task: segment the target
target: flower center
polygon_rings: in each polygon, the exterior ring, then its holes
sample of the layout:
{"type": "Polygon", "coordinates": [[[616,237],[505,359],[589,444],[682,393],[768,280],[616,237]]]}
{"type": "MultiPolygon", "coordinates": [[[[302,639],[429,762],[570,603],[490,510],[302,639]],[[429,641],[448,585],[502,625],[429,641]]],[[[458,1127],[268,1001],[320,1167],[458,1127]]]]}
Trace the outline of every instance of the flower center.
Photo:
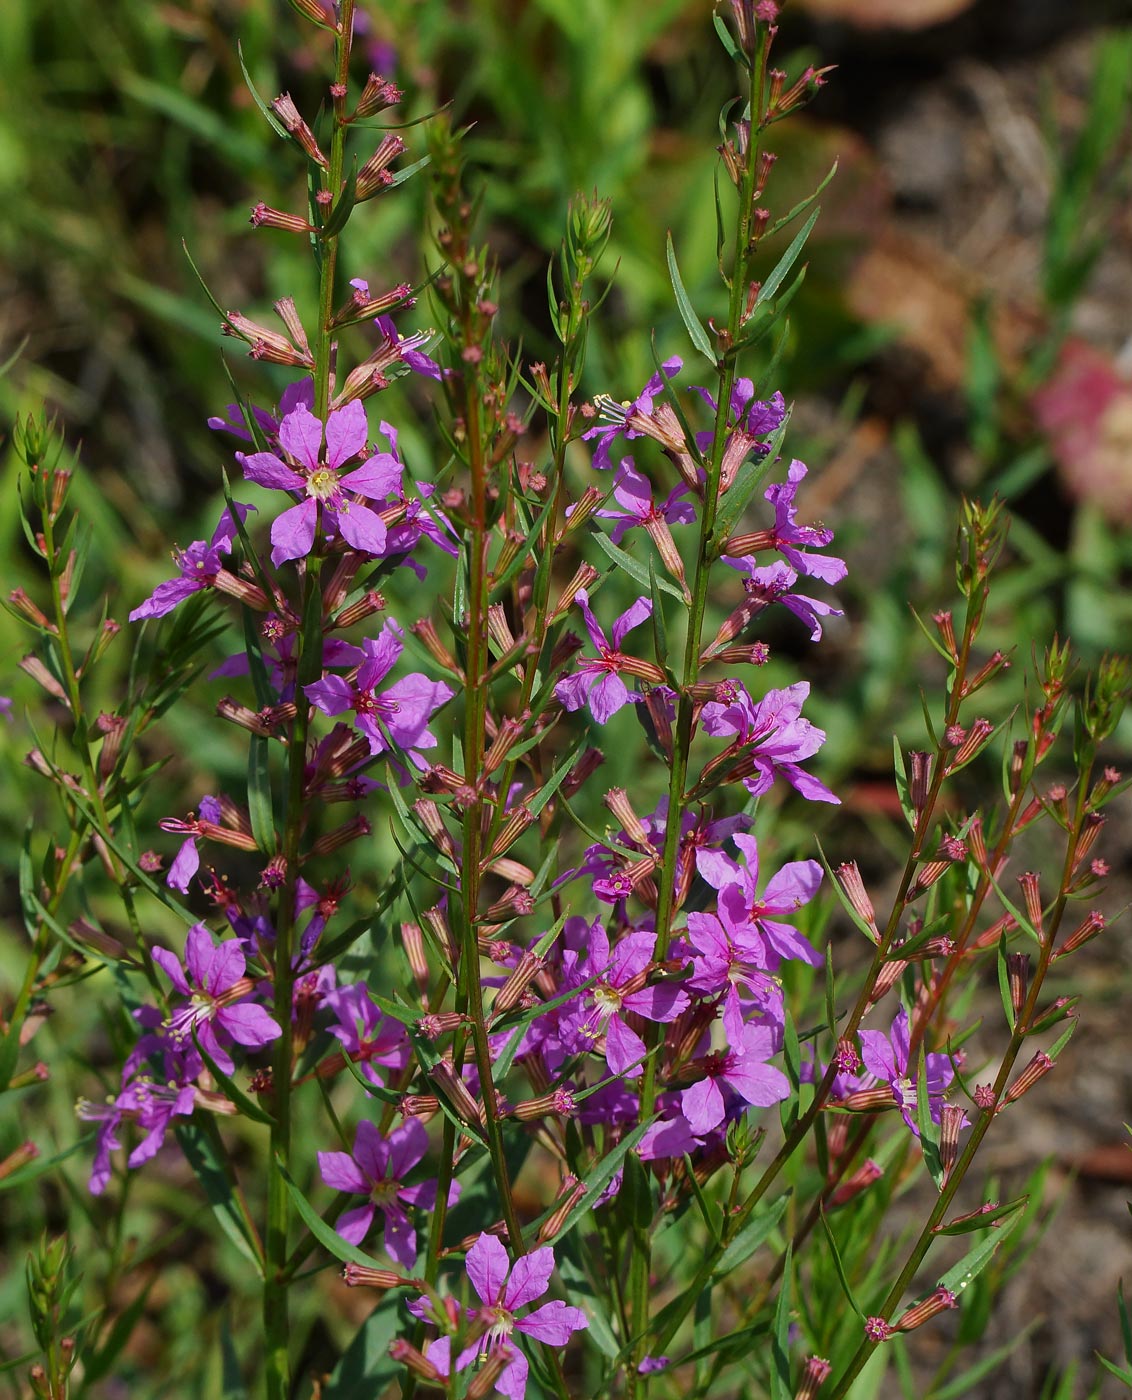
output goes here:
{"type": "Polygon", "coordinates": [[[395,1200],[400,1183],[390,1177],[372,1183],[369,1195],[369,1200],[380,1207],[395,1200]]]}
{"type": "Polygon", "coordinates": [[[485,1316],[490,1319],[490,1325],[481,1342],[480,1354],[482,1358],[509,1338],[514,1328],[515,1322],[514,1315],[501,1305],[492,1305],[484,1310],[485,1316]]]}
{"type": "Polygon", "coordinates": [[[319,466],[307,476],[306,487],[308,497],[324,502],[333,501],[339,494],[339,484],[337,474],[333,469],[325,466],[319,466]]]}

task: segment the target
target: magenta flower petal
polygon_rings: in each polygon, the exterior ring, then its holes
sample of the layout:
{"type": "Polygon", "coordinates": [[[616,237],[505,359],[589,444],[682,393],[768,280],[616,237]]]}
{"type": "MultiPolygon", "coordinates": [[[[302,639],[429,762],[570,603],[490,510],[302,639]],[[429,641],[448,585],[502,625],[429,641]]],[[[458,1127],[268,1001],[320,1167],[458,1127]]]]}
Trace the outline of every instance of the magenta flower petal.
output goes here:
{"type": "Polygon", "coordinates": [[[416,1118],[409,1118],[388,1137],[388,1170],[390,1175],[399,1181],[423,1158],[428,1149],[428,1134],[422,1122],[416,1118]]]}
{"type": "Polygon", "coordinates": [[[543,1247],[519,1258],[513,1267],[504,1295],[503,1306],[512,1312],[546,1293],[554,1266],[554,1255],[552,1247],[543,1247]]]}
{"type": "Polygon", "coordinates": [[[651,616],[653,608],[652,602],[650,598],[640,597],[614,622],[612,629],[612,639],[614,648],[619,649],[624,638],[627,633],[644,622],[651,616]]]}
{"type": "Polygon", "coordinates": [[[243,1002],[222,1008],[216,1015],[216,1020],[238,1043],[250,1048],[261,1048],[279,1037],[282,1033],[279,1025],[263,1007],[251,1002],[243,1002]]]}
{"type": "Polygon", "coordinates": [[[310,553],[314,540],[317,521],[317,501],[310,498],[286,510],[273,523],[271,529],[272,561],[276,566],[287,561],[305,557],[310,553]]]}
{"type": "Polygon", "coordinates": [[[287,490],[302,490],[305,485],[304,478],[272,454],[264,453],[238,454],[238,459],[247,480],[270,489],[287,490]]]}
{"type": "Polygon", "coordinates": [[[529,1364],[526,1357],[516,1347],[514,1357],[496,1383],[496,1389],[510,1400],[524,1400],[529,1372],[529,1364]]]}
{"type": "Polygon", "coordinates": [[[415,1263],[417,1255],[417,1244],[415,1231],[408,1217],[402,1209],[394,1203],[390,1202],[383,1207],[384,1223],[384,1240],[385,1250],[393,1260],[404,1268],[411,1269],[415,1263]]]}
{"type": "Polygon", "coordinates": [[[363,1195],[368,1194],[370,1187],[369,1183],[352,1156],[345,1152],[321,1152],[317,1154],[320,1173],[325,1184],[335,1190],[363,1195]]]}
{"type": "Polygon", "coordinates": [[[364,689],[373,689],[389,672],[403,651],[403,643],[395,624],[388,623],[376,638],[367,638],[363,642],[365,657],[358,674],[358,685],[364,689]]]}
{"type": "Polygon", "coordinates": [[[612,1017],[608,1025],[606,1039],[606,1059],[612,1073],[634,1078],[641,1074],[646,1047],[642,1039],[624,1023],[620,1017],[612,1017]]]}
{"type": "Polygon", "coordinates": [[[478,1296],[484,1304],[493,1305],[500,1299],[507,1278],[509,1263],[506,1249],[498,1238],[488,1233],[482,1233],[466,1254],[466,1267],[468,1276],[478,1296]]]}
{"type": "Polygon", "coordinates": [[[231,1075],[235,1070],[235,1064],[227,1050],[219,1043],[211,1020],[203,1020],[195,1028],[195,1035],[201,1048],[215,1063],[224,1074],[231,1075]]]}
{"type": "Polygon", "coordinates": [[[204,924],[199,923],[192,926],[187,932],[184,955],[185,966],[190,980],[200,989],[215,994],[224,990],[242,975],[247,962],[237,943],[226,945],[235,951],[237,958],[230,963],[233,975],[225,980],[221,974],[229,969],[222,949],[218,949],[210,932],[204,924]]]}
{"type": "Polygon", "coordinates": [[[681,1110],[694,1134],[703,1135],[718,1125],[724,1118],[724,1105],[722,1096],[714,1078],[707,1077],[681,1092],[681,1110]]]}
{"type": "MultiPolygon", "coordinates": [[[[375,1124],[368,1120],[361,1120],[358,1125],[355,1136],[354,1149],[354,1157],[363,1175],[371,1185],[375,1181],[386,1179],[390,1163],[389,1141],[382,1136],[375,1124]]],[[[368,1192],[369,1184],[362,1189],[368,1192]]]]}
{"type": "Polygon", "coordinates": [[[768,1107],[788,1097],[790,1092],[789,1081],[783,1073],[771,1065],[758,1063],[743,1056],[735,1056],[735,1062],[729,1066],[723,1078],[747,1103],[757,1107],[768,1107]]]}
{"type": "Polygon", "coordinates": [[[381,555],[385,550],[387,538],[387,527],[379,515],[367,507],[356,503],[344,503],[332,513],[336,528],[347,542],[355,548],[373,555],[381,555]]]}
{"type": "Polygon", "coordinates": [[[190,836],[181,846],[166,876],[166,885],[187,894],[192,876],[198,872],[200,860],[195,837],[190,836]]]}
{"type": "Polygon", "coordinates": [[[339,714],[352,708],[353,692],[349,684],[341,676],[330,675],[305,687],[305,692],[309,701],[324,713],[331,716],[339,714]]]}
{"type": "Polygon", "coordinates": [[[166,615],[193,593],[206,586],[205,581],[182,578],[178,577],[159,584],[149,598],[128,614],[130,621],[159,618],[166,615]]]}
{"type": "Polygon", "coordinates": [[[379,453],[369,458],[357,468],[340,479],[341,486],[348,490],[379,501],[399,490],[404,467],[389,453],[379,453]]]}
{"type": "Polygon", "coordinates": [[[605,723],[626,704],[630,702],[630,693],[620,677],[612,673],[606,673],[592,688],[589,695],[590,710],[595,720],[601,724],[605,723]]]}
{"type": "Polygon", "coordinates": [[[184,975],[180,961],[172,952],[160,946],[151,949],[153,960],[169,977],[176,990],[183,995],[190,995],[190,989],[184,975]]]}
{"type": "Polygon", "coordinates": [[[578,1308],[569,1306],[562,1301],[552,1300],[516,1322],[516,1329],[548,1345],[562,1347],[568,1343],[573,1332],[586,1328],[588,1323],[584,1313],[578,1308]]]}
{"type": "Polygon", "coordinates": [[[284,450],[310,470],[317,469],[323,437],[323,423],[304,406],[300,406],[284,418],[279,428],[279,441],[284,450]]]}
{"type": "Polygon", "coordinates": [[[368,432],[368,426],[362,401],[356,399],[329,414],[325,428],[326,450],[326,461],[331,468],[336,469],[365,449],[368,432]]]}
{"type": "Polygon", "coordinates": [[[555,686],[555,696],[567,711],[574,712],[584,707],[595,681],[593,673],[580,671],[559,680],[555,686]]]}
{"type": "Polygon", "coordinates": [[[338,1219],[335,1226],[337,1233],[348,1242],[356,1246],[360,1244],[365,1237],[372,1223],[376,1208],[373,1203],[368,1202],[343,1213],[338,1219]]]}

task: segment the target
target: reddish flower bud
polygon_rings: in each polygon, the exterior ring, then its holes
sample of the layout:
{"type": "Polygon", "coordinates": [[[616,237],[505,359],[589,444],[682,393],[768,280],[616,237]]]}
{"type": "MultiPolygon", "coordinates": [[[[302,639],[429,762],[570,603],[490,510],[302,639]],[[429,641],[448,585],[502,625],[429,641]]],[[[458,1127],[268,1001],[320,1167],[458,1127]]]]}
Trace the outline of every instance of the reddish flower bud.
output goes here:
{"type": "Polygon", "coordinates": [[[907,1310],[892,1328],[892,1332],[907,1332],[916,1329],[943,1311],[958,1308],[958,1301],[956,1296],[950,1289],[940,1286],[927,1298],[907,1310]]]}

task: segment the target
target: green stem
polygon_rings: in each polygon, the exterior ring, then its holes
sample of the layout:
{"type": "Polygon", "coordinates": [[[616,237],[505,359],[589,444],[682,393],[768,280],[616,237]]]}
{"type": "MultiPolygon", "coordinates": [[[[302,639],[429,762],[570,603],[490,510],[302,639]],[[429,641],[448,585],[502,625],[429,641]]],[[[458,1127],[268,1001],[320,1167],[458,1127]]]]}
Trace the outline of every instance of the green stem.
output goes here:
{"type": "MultiPolygon", "coordinates": [[[[656,961],[664,961],[671,940],[677,866],[693,726],[694,703],[690,690],[698,678],[704,619],[708,601],[711,567],[718,555],[714,533],[731,395],[736,376],[736,357],[724,354],[718,366],[718,394],[710,459],[708,465],[684,656],[683,683],[678,704],[656,919],[656,961]]],[[[758,158],[758,115],[761,111],[768,39],[763,32],[750,74],[751,143],[739,192],[735,255],[730,291],[726,345],[734,344],[740,337],[751,258],[755,176],[758,158]]],[[[647,1223],[634,1227],[629,1287],[633,1324],[638,1334],[628,1375],[628,1393],[630,1397],[647,1388],[648,1380],[638,1369],[648,1352],[648,1320],[651,1244],[647,1223]]],[[[657,1053],[646,1058],[640,1094],[641,1122],[653,1116],[657,1093],[657,1053]]],[[[663,1039],[664,1026],[650,1023],[646,1040],[649,1051],[655,1051],[663,1039]]]]}
{"type": "MultiPolygon", "coordinates": [[[[292,1382],[289,1350],[290,1332],[288,1315],[290,1199],[282,1171],[290,1167],[292,1140],[292,1024],[295,894],[301,859],[301,839],[305,824],[304,781],[310,710],[303,697],[304,685],[316,679],[321,670],[322,636],[320,529],[307,564],[303,587],[302,626],[299,636],[296,687],[297,712],[290,733],[282,851],[285,874],[276,913],[276,938],[274,956],[274,1014],[282,1032],[273,1050],[273,1122],[271,1131],[265,1251],[263,1314],[265,1338],[265,1389],[268,1400],[289,1400],[292,1382]]],[[[335,274],[338,236],[324,240],[320,265],[319,311],[315,357],[315,415],[324,422],[329,411],[335,274]]],[[[355,0],[343,0],[336,44],[335,81],[343,95],[333,99],[334,119],[326,187],[335,199],[340,195],[347,129],[344,91],[348,82],[355,0]]]]}
{"type": "MultiPolygon", "coordinates": [[[[517,1258],[526,1251],[516,1210],[503,1146],[480,979],[477,923],[484,856],[482,798],[468,805],[463,824],[463,848],[460,975],[461,1008],[470,1019],[472,1046],[479,1076],[486,1138],[512,1252],[517,1258]]],[[[479,367],[469,364],[464,367],[465,405],[471,486],[471,518],[468,545],[469,556],[468,625],[464,751],[465,772],[474,780],[482,768],[485,747],[489,657],[487,627],[488,467],[484,449],[479,367]]],[[[464,297],[464,344],[473,344],[470,309],[464,297]]]]}

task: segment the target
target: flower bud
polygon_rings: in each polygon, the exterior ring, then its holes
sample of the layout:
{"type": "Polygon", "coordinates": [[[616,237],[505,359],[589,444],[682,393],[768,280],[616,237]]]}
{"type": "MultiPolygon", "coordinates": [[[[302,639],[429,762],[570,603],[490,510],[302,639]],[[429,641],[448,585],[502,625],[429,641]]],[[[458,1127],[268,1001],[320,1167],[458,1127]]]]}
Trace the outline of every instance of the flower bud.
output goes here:
{"type": "Polygon", "coordinates": [[[958,1308],[958,1302],[956,1294],[941,1285],[927,1298],[907,1310],[892,1328],[892,1332],[907,1332],[916,1329],[943,1311],[958,1308]]]}

